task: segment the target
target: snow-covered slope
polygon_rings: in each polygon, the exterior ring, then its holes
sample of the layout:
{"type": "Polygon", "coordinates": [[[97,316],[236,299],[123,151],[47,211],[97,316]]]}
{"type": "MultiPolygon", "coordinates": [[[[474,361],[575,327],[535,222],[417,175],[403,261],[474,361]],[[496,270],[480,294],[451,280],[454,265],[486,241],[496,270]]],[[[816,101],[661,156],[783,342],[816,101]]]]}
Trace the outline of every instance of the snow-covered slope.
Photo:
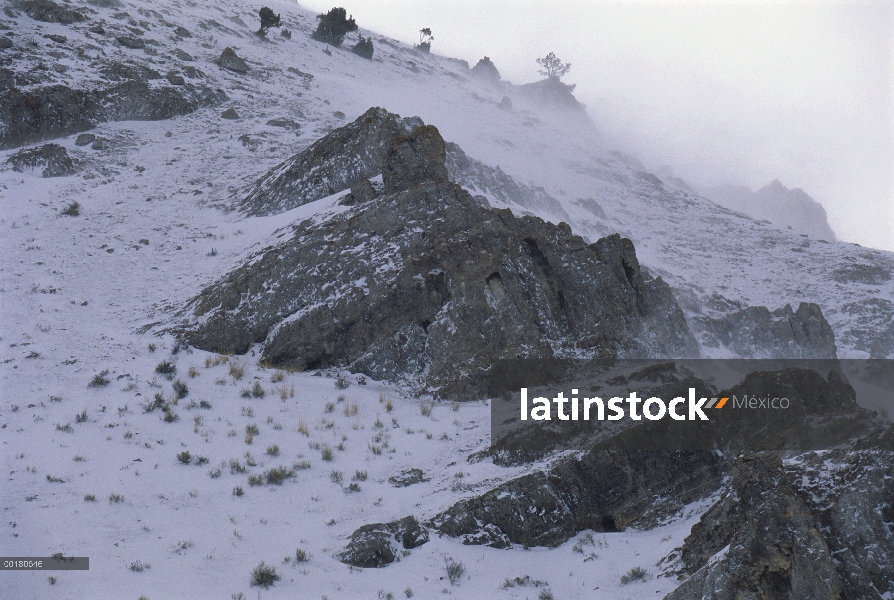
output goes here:
{"type": "MultiPolygon", "coordinates": [[[[77,554],[91,557],[91,572],[57,572],[54,584],[42,573],[5,573],[2,587],[11,597],[182,598],[254,595],[249,573],[261,560],[276,567],[283,579],[262,597],[396,597],[409,587],[417,597],[535,597],[546,586],[558,597],[655,598],[677,587],[675,578],[657,578],[659,561],[678,545],[710,501],[690,506],[668,525],[648,531],[630,530],[583,542],[584,535],[553,550],[494,550],[435,538],[388,569],[351,570],[333,557],[359,525],[413,515],[428,518],[455,500],[518,474],[519,470],[464,460],[488,442],[486,405],[439,406],[425,416],[418,400],[375,382],[338,391],[329,375],[275,373],[258,366],[252,353],[214,366],[214,356],[179,348],[171,337],[157,336],[189,298],[254,253],[275,243],[284,226],[317,215],[334,197],[277,215],[248,218],[231,210],[263,173],[374,105],[433,124],[470,157],[556,199],[574,231],[591,239],[616,231],[634,239],[641,262],[670,283],[688,316],[724,314],[716,297],[773,308],[801,301],[817,302],[832,326],[841,356],[894,355],[894,257],[889,253],[804,237],[725,209],[649,174],[634,160],[601,147],[593,125],[538,103],[508,87],[477,82],[462,63],[371,34],[376,48],[373,61],[310,40],[316,15],[289,2],[268,1],[292,36],[288,40],[272,29],[265,40],[256,36],[256,6],[234,1],[71,1],[86,18],[70,25],[33,20],[16,4],[5,5],[0,22],[13,47],[0,50],[3,88],[29,92],[54,84],[87,91],[114,84],[104,73],[112,61],[148,67],[225,93],[229,101],[170,120],[102,122],[89,131],[104,143],[77,146],[75,134],[55,139],[76,162],[77,175],[46,179],[37,171],[15,172],[5,162],[18,148],[0,152],[0,460],[8,475],[2,489],[4,555],[77,554]],[[247,477],[281,464],[296,471],[282,486],[249,486],[247,477]],[[429,481],[397,490],[387,479],[409,467],[421,468],[429,481]],[[230,46],[250,65],[245,74],[221,69],[214,61],[230,46]],[[170,360],[190,391],[177,401],[173,383],[155,369],[170,360]],[[464,562],[467,574],[455,587],[446,579],[445,557],[464,562]],[[160,393],[180,420],[165,423],[159,411],[144,412],[160,393]],[[637,565],[651,572],[646,582],[620,586],[620,576],[637,565]],[[208,459],[207,465],[182,464],[177,457],[183,450],[208,459]],[[311,553],[308,563],[282,562],[298,548],[311,553]],[[548,586],[500,585],[515,578],[546,581],[548,586]],[[115,36],[140,37],[146,47],[132,50],[115,36]],[[356,493],[347,491],[356,471],[367,472],[356,493]],[[88,387],[95,376],[108,369],[109,385],[88,387]],[[80,204],[80,216],[61,214],[73,201],[80,204]],[[254,423],[260,431],[246,444],[246,427],[254,423]],[[240,379],[229,373],[231,363],[246,369],[240,379]],[[333,461],[322,459],[323,444],[333,448],[333,461]],[[231,459],[249,470],[231,472],[231,459]],[[275,443],[280,455],[264,454],[275,443]],[[238,118],[220,116],[232,107],[238,118]]],[[[151,80],[151,89],[168,88],[170,79],[151,80]]],[[[541,216],[556,220],[553,208],[541,216]]]]}

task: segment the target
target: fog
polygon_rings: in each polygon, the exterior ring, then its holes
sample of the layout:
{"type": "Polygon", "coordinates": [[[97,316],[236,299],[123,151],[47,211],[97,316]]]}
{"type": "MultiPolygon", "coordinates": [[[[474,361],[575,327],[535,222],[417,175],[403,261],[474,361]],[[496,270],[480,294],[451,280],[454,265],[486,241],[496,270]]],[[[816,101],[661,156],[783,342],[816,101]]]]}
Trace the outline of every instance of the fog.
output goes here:
{"type": "MultiPolygon", "coordinates": [[[[366,0],[345,6],[361,27],[410,43],[416,42],[419,28],[430,27],[435,38],[431,52],[465,59],[472,64],[487,54],[506,78],[517,84],[540,79],[535,59],[551,51],[573,66],[564,81],[577,84],[576,93],[611,146],[630,152],[655,170],[670,171],[698,187],[731,183],[757,189],[778,178],[788,188],[802,188],[826,208],[830,224],[839,239],[894,251],[894,5],[887,0],[860,2],[620,2],[507,0],[434,2],[387,0],[366,0]]],[[[334,5],[331,0],[302,1],[304,7],[323,12],[334,5]]]]}

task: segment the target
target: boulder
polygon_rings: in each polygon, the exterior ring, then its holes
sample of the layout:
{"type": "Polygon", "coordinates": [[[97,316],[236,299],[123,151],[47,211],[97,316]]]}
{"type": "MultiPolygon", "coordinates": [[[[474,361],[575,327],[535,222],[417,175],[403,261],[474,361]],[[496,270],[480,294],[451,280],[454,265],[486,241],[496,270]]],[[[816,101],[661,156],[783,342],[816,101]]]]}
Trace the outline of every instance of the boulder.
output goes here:
{"type": "Polygon", "coordinates": [[[80,147],[85,146],[91,144],[96,140],[96,135],[89,133],[85,133],[77,136],[75,141],[75,145],[80,147]]]}
{"type": "Polygon", "coordinates": [[[167,74],[166,79],[173,85],[181,86],[185,84],[184,78],[180,75],[172,71],[167,74]]]}
{"type": "Polygon", "coordinates": [[[339,560],[346,564],[363,568],[380,568],[399,560],[401,549],[410,550],[425,544],[429,539],[429,535],[426,529],[420,526],[415,517],[409,516],[402,519],[386,523],[379,523],[362,526],[352,534],[351,539],[345,550],[338,554],[339,560]]]}
{"type": "Polygon", "coordinates": [[[13,40],[6,36],[0,36],[0,50],[9,48],[13,47],[13,40]]]}
{"type": "Polygon", "coordinates": [[[501,78],[501,76],[498,70],[489,57],[485,56],[477,62],[475,66],[471,69],[470,74],[475,77],[485,82],[495,84],[499,82],[501,78]]]}
{"type": "Polygon", "coordinates": [[[424,472],[417,468],[413,468],[401,472],[389,478],[389,483],[395,487],[405,487],[427,481],[429,480],[424,477],[424,472]]]}
{"type": "Polygon", "coordinates": [[[146,45],[144,41],[140,38],[132,36],[117,36],[116,41],[122,46],[132,49],[143,49],[146,45]]]}
{"type": "Polygon", "coordinates": [[[236,72],[243,73],[247,72],[249,68],[248,64],[236,54],[234,50],[230,47],[226,47],[218,59],[218,63],[220,67],[236,72]]]}
{"type": "Polygon", "coordinates": [[[72,161],[64,147],[57,144],[46,144],[40,147],[21,150],[7,159],[7,163],[17,172],[23,172],[27,170],[43,167],[42,176],[47,178],[73,175],[75,171],[72,161]]]}
{"type": "Polygon", "coordinates": [[[232,120],[239,119],[240,117],[239,113],[233,108],[231,107],[221,113],[221,117],[225,119],[232,120]]]}

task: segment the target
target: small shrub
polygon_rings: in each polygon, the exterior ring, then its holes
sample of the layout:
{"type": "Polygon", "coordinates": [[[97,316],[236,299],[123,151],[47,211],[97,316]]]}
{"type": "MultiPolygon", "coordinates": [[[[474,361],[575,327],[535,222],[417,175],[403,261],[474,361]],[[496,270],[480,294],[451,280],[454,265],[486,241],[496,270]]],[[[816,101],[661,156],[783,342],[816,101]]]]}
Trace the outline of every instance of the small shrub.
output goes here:
{"type": "Polygon", "coordinates": [[[274,444],[270,446],[266,449],[266,454],[273,457],[279,456],[280,452],[278,445],[274,444]]]}
{"type": "Polygon", "coordinates": [[[190,378],[194,378],[198,376],[200,373],[194,366],[190,366],[188,371],[188,375],[190,378]]]}
{"type": "Polygon", "coordinates": [[[356,402],[352,403],[346,403],[344,407],[343,412],[344,416],[357,416],[359,408],[356,402]]]}
{"type": "Polygon", "coordinates": [[[251,391],[251,395],[256,398],[261,398],[265,397],[266,393],[259,381],[255,381],[251,391]]]}
{"type": "Polygon", "coordinates": [[[352,52],[361,57],[372,61],[374,49],[371,37],[365,38],[360,34],[359,40],[351,49],[352,52]]]}
{"type": "Polygon", "coordinates": [[[182,463],[187,465],[191,463],[192,459],[191,453],[185,449],[184,451],[180,452],[177,456],[178,461],[182,463]]]}
{"type": "Polygon", "coordinates": [[[176,365],[169,361],[161,361],[156,367],[155,371],[159,374],[172,377],[176,372],[176,365]]]}
{"type": "Polygon", "coordinates": [[[231,474],[238,474],[245,473],[248,469],[243,465],[236,459],[231,459],[229,462],[229,466],[231,474]]]}
{"type": "Polygon", "coordinates": [[[251,396],[251,390],[247,388],[245,388],[240,392],[240,396],[243,398],[250,398],[251,396]]]}
{"type": "Polygon", "coordinates": [[[168,423],[175,422],[179,420],[179,416],[171,410],[169,406],[164,407],[164,413],[163,420],[168,423]]]}
{"type": "Polygon", "coordinates": [[[549,588],[541,589],[538,595],[538,600],[553,600],[554,598],[552,593],[549,588]]]}
{"type": "Polygon", "coordinates": [[[345,389],[349,387],[350,383],[343,376],[339,374],[335,380],[334,385],[336,389],[345,389]]]}
{"type": "Polygon", "coordinates": [[[293,468],[297,470],[311,469],[311,465],[310,462],[306,460],[302,460],[297,462],[293,464],[293,468]]]}
{"type": "Polygon", "coordinates": [[[255,424],[250,424],[245,426],[246,434],[251,435],[259,435],[259,430],[257,425],[255,424]]]}
{"type": "Polygon", "coordinates": [[[361,488],[358,483],[354,482],[352,482],[345,488],[344,489],[345,493],[349,493],[360,492],[361,488]]]}
{"type": "Polygon", "coordinates": [[[303,420],[299,420],[299,424],[296,431],[306,436],[309,436],[309,432],[307,424],[303,420]]]}
{"type": "Polygon", "coordinates": [[[335,403],[331,402],[327,402],[325,405],[325,413],[329,413],[333,412],[335,407],[335,403]]]}
{"type": "Polygon", "coordinates": [[[404,591],[405,597],[409,599],[410,598],[412,598],[414,594],[411,588],[408,586],[404,591]]]}
{"type": "Polygon", "coordinates": [[[421,52],[430,53],[431,44],[434,40],[434,37],[432,36],[431,29],[426,27],[420,30],[419,34],[419,44],[414,47],[421,52]]]}
{"type": "Polygon", "coordinates": [[[189,392],[187,384],[179,379],[173,383],[173,388],[177,398],[182,399],[186,397],[189,392]]]}
{"type": "Polygon", "coordinates": [[[251,586],[258,586],[268,588],[281,578],[276,572],[275,568],[271,566],[267,566],[263,561],[252,571],[251,582],[251,586]]]}
{"type": "Polygon", "coordinates": [[[312,35],[313,39],[335,46],[340,46],[347,34],[357,30],[358,28],[353,17],[348,18],[346,10],[340,7],[336,7],[331,9],[328,13],[318,15],[319,23],[317,28],[312,35]]]}
{"type": "Polygon", "coordinates": [[[109,385],[111,382],[107,376],[109,372],[108,370],[103,370],[103,371],[93,377],[93,378],[88,385],[88,387],[103,387],[109,385]]]}
{"type": "Polygon", "coordinates": [[[343,477],[342,472],[340,471],[335,470],[330,473],[330,478],[332,482],[340,485],[342,483],[343,477]]]}
{"type": "Polygon", "coordinates": [[[433,407],[434,406],[430,403],[423,402],[420,406],[420,410],[422,415],[427,417],[431,415],[433,407]]]}
{"type": "Polygon", "coordinates": [[[147,563],[143,563],[138,560],[131,563],[129,567],[131,571],[136,572],[142,572],[146,569],[151,568],[151,565],[147,563]]]}
{"type": "Polygon", "coordinates": [[[110,503],[122,503],[124,500],[124,496],[116,493],[114,493],[109,496],[109,499],[110,503]]]}
{"type": "Polygon", "coordinates": [[[366,481],[368,476],[368,475],[366,471],[356,470],[352,480],[357,481],[366,481]]]}
{"type": "Polygon", "coordinates": [[[66,482],[62,479],[48,474],[46,476],[47,481],[51,483],[64,483],[66,482]]]}
{"type": "Polygon", "coordinates": [[[321,458],[325,461],[331,461],[333,458],[333,452],[331,448],[327,445],[323,445],[321,449],[321,458]]]}
{"type": "Polygon", "coordinates": [[[57,579],[55,576],[48,576],[48,583],[49,581],[50,585],[54,585],[56,583],[57,579]]]}
{"type": "Polygon", "coordinates": [[[199,402],[199,408],[209,410],[213,407],[212,406],[208,401],[204,400],[203,400],[199,402]]]}
{"type": "Polygon", "coordinates": [[[394,405],[391,399],[387,399],[389,400],[386,400],[385,405],[386,412],[391,412],[393,409],[394,405]]]}
{"type": "Polygon", "coordinates": [[[262,475],[258,474],[253,474],[248,476],[248,482],[250,486],[260,486],[264,484],[264,479],[262,475]]]}
{"type": "Polygon", "coordinates": [[[271,377],[271,382],[274,383],[278,383],[283,381],[285,376],[285,375],[284,371],[278,370],[274,372],[274,373],[271,377]]]}
{"type": "Polygon", "coordinates": [[[195,464],[199,466],[205,465],[209,462],[209,458],[201,456],[197,456],[195,460],[195,464]]]}
{"type": "Polygon", "coordinates": [[[80,215],[81,206],[78,202],[74,201],[69,204],[62,210],[62,214],[68,216],[76,217],[80,215]]]}
{"type": "Polygon", "coordinates": [[[87,421],[88,419],[87,411],[83,410],[81,413],[75,416],[76,423],[83,423],[87,421]]]}
{"type": "Polygon", "coordinates": [[[620,581],[623,586],[634,582],[643,582],[647,580],[648,576],[648,572],[641,567],[632,567],[626,574],[622,575],[620,581]]]}
{"type": "Polygon", "coordinates": [[[56,424],[55,428],[58,431],[69,433],[73,432],[73,428],[70,424],[62,425],[56,424]]]}
{"type": "Polygon", "coordinates": [[[95,502],[96,498],[94,494],[87,494],[84,496],[84,500],[88,502],[95,502]]]}
{"type": "Polygon", "coordinates": [[[451,586],[455,585],[460,579],[465,572],[465,568],[462,562],[455,561],[449,557],[445,557],[445,566],[448,578],[450,582],[451,586]]]}
{"type": "Polygon", "coordinates": [[[230,363],[229,374],[234,380],[240,380],[244,375],[244,366],[234,363],[230,363]]]}
{"type": "Polygon", "coordinates": [[[300,563],[309,561],[311,557],[309,553],[299,547],[298,549],[296,549],[295,561],[300,563]]]}
{"type": "Polygon", "coordinates": [[[293,471],[283,466],[272,468],[263,473],[267,484],[280,485],[287,479],[295,474],[293,471]]]}
{"type": "Polygon", "coordinates": [[[219,468],[215,468],[209,471],[209,476],[213,479],[218,478],[222,475],[222,470],[219,468]]]}
{"type": "Polygon", "coordinates": [[[242,487],[240,486],[235,486],[233,490],[233,495],[239,497],[243,496],[244,495],[244,491],[242,487]]]}

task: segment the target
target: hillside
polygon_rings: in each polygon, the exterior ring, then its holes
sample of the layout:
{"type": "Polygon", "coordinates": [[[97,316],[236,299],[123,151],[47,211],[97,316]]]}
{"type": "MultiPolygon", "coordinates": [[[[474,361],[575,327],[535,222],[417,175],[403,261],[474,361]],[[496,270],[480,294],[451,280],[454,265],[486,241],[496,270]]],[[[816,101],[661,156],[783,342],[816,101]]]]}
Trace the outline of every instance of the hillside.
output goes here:
{"type": "MultiPolygon", "coordinates": [[[[730,514],[724,539],[763,539],[738,525],[759,497],[750,480],[776,480],[780,498],[816,494],[796,506],[808,525],[833,520],[822,559],[848,548],[842,569],[863,569],[847,589],[894,594],[885,559],[894,543],[882,527],[892,503],[890,461],[860,455],[726,463],[717,458],[667,463],[691,484],[679,498],[674,477],[654,493],[673,496],[662,516],[630,526],[570,525],[555,544],[512,543],[509,549],[465,542],[434,527],[448,511],[501,499],[570,464],[567,455],[507,466],[482,457],[490,443],[489,401],[438,402],[437,389],[467,377],[466,366],[484,367],[518,345],[518,356],[589,356],[894,358],[894,254],[803,234],[735,212],[650,173],[635,159],[608,148],[569,90],[551,91],[477,77],[463,61],[427,53],[361,28],[376,47],[372,61],[349,52],[355,33],[338,49],[310,39],[317,15],[292,3],[269,0],[283,25],[259,38],[257,7],[232,0],[211,3],[120,0],[13,0],[0,15],[0,110],[0,442],[5,470],[3,548],[9,556],[89,555],[91,571],[4,573],[9,597],[152,598],[258,597],[527,597],[684,598],[721,568],[746,568],[703,539],[695,525],[730,514]],[[438,131],[438,160],[419,165],[402,153],[406,189],[380,159],[424,123],[438,131]],[[348,567],[346,547],[408,537],[421,536],[392,551],[393,564],[383,568],[348,567]],[[845,497],[842,512],[822,512],[838,491],[815,491],[834,479],[844,494],[854,482],[879,490],[870,497],[845,497]],[[250,573],[262,560],[283,578],[267,590],[251,586],[250,573]],[[377,106],[391,125],[371,132],[353,124],[377,106]],[[421,293],[405,306],[390,300],[418,283],[421,293]],[[634,566],[647,570],[645,581],[621,582],[634,566]],[[464,575],[451,582],[445,566],[461,561],[464,575]],[[514,273],[494,258],[497,248],[513,259],[514,273]],[[217,332],[200,331],[211,316],[225,325],[217,332]],[[863,525],[879,532],[871,541],[854,533],[863,525]],[[333,313],[305,319],[308,310],[321,306],[333,313]],[[296,353],[296,343],[313,337],[309,351],[296,353]],[[880,552],[857,551],[871,542],[880,552]]],[[[597,473],[614,475],[617,464],[599,464],[597,473]]],[[[758,512],[774,519],[787,514],[772,507],[758,512]]],[[[635,482],[642,465],[622,466],[635,482]]]]}

